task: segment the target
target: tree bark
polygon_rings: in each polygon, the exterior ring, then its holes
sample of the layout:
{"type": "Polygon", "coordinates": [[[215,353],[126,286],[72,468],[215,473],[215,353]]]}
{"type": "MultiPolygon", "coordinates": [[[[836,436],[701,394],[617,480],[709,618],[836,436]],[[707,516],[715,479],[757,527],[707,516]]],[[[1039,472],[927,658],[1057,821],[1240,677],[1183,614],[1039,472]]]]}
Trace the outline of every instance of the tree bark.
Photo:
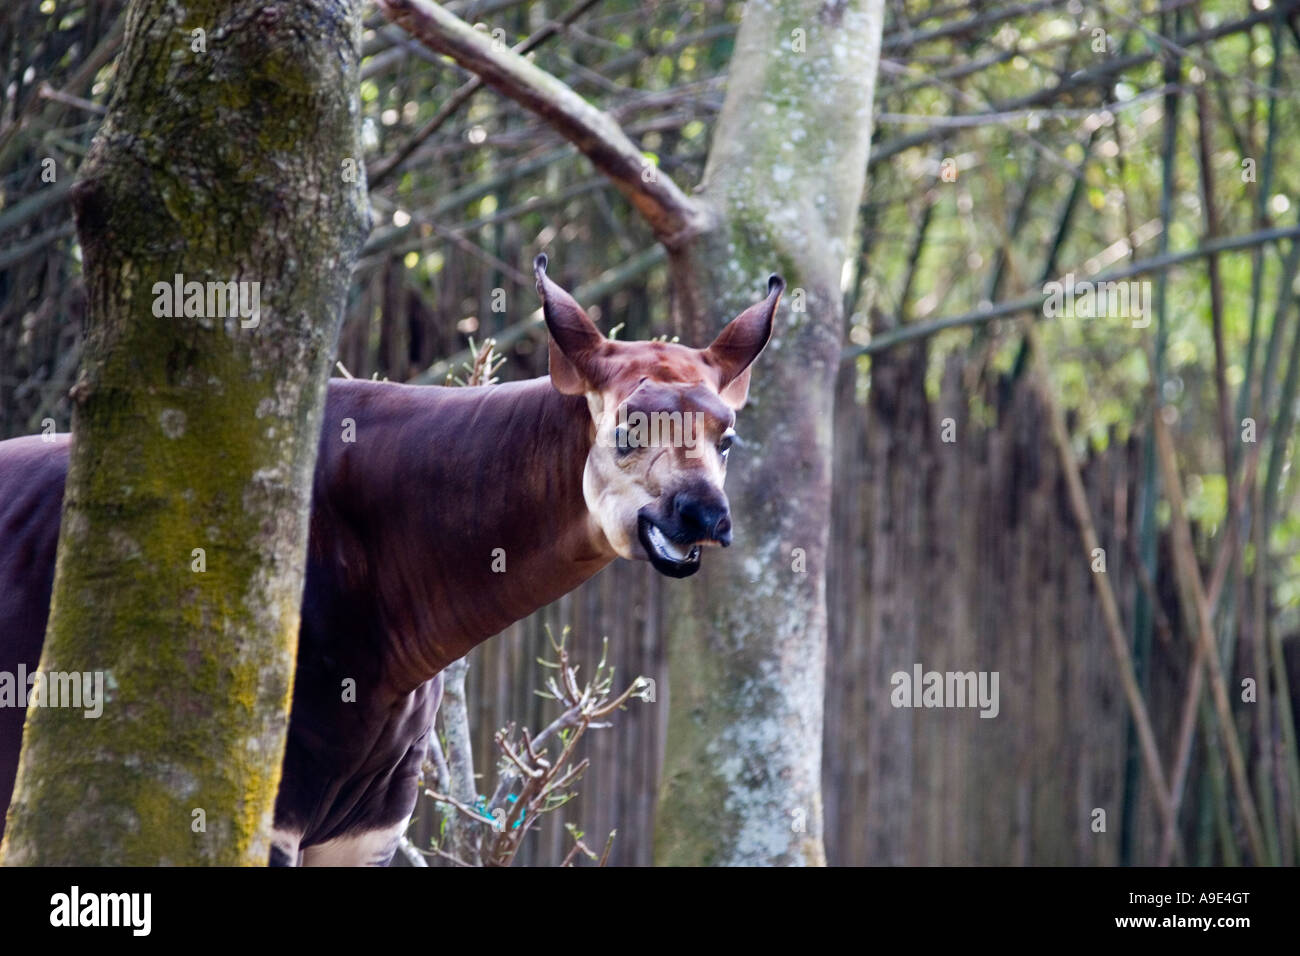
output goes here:
{"type": "Polygon", "coordinates": [[[86,355],[74,393],[73,439],[42,671],[104,671],[108,696],[100,719],[85,719],[79,709],[31,708],[3,855],[5,863],[54,865],[265,864],[293,682],[311,486],[327,378],[351,266],[370,225],[358,128],[359,0],[197,0],[182,7],[159,0],[132,0],[110,108],[74,196],[91,308],[86,355]],[[199,315],[158,316],[156,283],[172,284],[179,273],[185,281],[258,283],[259,315],[221,318],[206,300],[199,315]]]}
{"type": "Polygon", "coordinates": [[[717,225],[671,253],[675,319],[686,342],[707,343],[725,321],[760,296],[768,272],[780,272],[790,284],[771,343],[757,364],[738,429],[745,441],[733,457],[727,488],[736,522],[736,545],[674,591],[669,660],[671,708],[656,835],[656,863],[670,865],[824,864],[820,782],[826,634],[825,564],[829,525],[832,406],[844,324],[840,280],[865,182],[883,15],[881,0],[752,0],[746,5],[700,197],[717,225]]]}

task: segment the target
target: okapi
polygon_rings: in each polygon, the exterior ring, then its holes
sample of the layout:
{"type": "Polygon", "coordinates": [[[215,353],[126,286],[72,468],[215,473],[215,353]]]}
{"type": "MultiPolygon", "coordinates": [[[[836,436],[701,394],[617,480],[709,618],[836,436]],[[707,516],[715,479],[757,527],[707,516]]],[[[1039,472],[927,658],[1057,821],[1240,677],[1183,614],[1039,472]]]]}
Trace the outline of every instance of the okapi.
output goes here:
{"type": "MultiPolygon", "coordinates": [[[[417,781],[442,689],[441,671],[486,639],[580,585],[617,557],[646,560],[662,574],[681,579],[699,570],[702,547],[730,545],[733,528],[723,484],[736,413],[746,402],[751,365],[769,341],[784,282],[772,275],[766,298],[732,320],[706,350],[665,342],[623,342],[606,339],[574,299],[547,276],[544,254],[534,264],[549,340],[549,376],[521,382],[466,388],[423,387],[358,380],[330,380],[315,476],[291,718],[274,818],[272,865],[387,865],[417,803],[417,781]],[[631,431],[645,416],[695,424],[683,441],[635,441],[631,431]],[[340,687],[355,679],[355,702],[342,702],[340,687]],[[353,421],[354,441],[343,441],[343,420],[353,421]]],[[[0,443],[0,671],[37,670],[48,616],[70,436],[50,442],[37,435],[0,443]]],[[[20,755],[24,709],[0,707],[0,837],[20,755]]]]}

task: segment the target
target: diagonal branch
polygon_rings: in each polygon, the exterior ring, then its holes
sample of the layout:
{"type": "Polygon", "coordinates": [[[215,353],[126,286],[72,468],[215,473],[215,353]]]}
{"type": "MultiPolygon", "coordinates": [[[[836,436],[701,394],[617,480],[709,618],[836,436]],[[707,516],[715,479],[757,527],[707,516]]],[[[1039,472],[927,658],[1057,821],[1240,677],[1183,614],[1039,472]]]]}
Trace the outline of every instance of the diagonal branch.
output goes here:
{"type": "Polygon", "coordinates": [[[709,217],[704,206],[685,195],[669,177],[660,173],[608,115],[592,106],[569,87],[513,51],[495,46],[489,37],[429,0],[378,0],[385,15],[434,51],[448,56],[490,86],[534,112],[575,145],[623,193],[651,227],[658,239],[668,248],[677,248],[708,227],[709,217]]]}
{"type": "MultiPolygon", "coordinates": [[[[483,84],[483,80],[476,76],[457,89],[430,120],[391,156],[377,164],[374,172],[368,171],[368,182],[372,190],[407,160],[416,149],[439,129],[483,84]]],[[[579,4],[558,20],[549,21],[540,29],[511,49],[521,55],[528,53],[552,37],[558,34],[600,0],[583,0],[579,4]]]]}

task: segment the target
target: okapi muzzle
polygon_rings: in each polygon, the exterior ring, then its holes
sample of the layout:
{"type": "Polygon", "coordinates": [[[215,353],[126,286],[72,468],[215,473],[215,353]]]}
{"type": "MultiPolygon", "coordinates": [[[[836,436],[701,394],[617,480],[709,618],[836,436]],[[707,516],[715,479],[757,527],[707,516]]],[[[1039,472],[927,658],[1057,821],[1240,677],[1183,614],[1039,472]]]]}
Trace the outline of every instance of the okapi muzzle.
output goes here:
{"type": "Polygon", "coordinates": [[[657,513],[660,509],[647,507],[638,514],[638,539],[651,563],[660,573],[677,578],[688,577],[700,568],[701,544],[717,544],[727,548],[731,541],[731,524],[728,501],[721,489],[702,481],[698,486],[686,488],[672,495],[667,503],[667,513],[657,513]]]}
{"type": "Polygon", "coordinates": [[[584,469],[583,490],[587,506],[614,551],[623,558],[648,560],[658,572],[674,578],[684,578],[699,570],[703,548],[731,544],[732,522],[724,485],[728,455],[735,439],[735,414],[747,400],[751,365],[769,341],[784,283],[777,275],[770,276],[767,296],[728,324],[709,347],[700,350],[669,342],[622,342],[606,339],[575,300],[547,276],[547,256],[539,255],[533,264],[550,338],[549,362],[552,384],[562,394],[586,396],[595,436],[584,469]]]}

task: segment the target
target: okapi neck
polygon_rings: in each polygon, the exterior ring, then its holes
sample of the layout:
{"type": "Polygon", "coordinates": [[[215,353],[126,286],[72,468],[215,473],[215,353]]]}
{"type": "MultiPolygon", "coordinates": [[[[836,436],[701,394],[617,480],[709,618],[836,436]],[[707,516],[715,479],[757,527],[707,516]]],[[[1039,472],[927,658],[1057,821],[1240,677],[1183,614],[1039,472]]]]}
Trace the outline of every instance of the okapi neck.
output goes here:
{"type": "Polygon", "coordinates": [[[582,492],[583,470],[595,434],[584,397],[562,395],[543,379],[476,388],[419,387],[361,381],[331,381],[316,480],[311,545],[313,560],[332,565],[349,600],[368,605],[375,621],[369,637],[383,661],[386,681],[397,694],[411,691],[483,641],[580,585],[616,556],[589,513],[582,492]],[[354,441],[346,441],[346,419],[354,421],[354,441]]]}

